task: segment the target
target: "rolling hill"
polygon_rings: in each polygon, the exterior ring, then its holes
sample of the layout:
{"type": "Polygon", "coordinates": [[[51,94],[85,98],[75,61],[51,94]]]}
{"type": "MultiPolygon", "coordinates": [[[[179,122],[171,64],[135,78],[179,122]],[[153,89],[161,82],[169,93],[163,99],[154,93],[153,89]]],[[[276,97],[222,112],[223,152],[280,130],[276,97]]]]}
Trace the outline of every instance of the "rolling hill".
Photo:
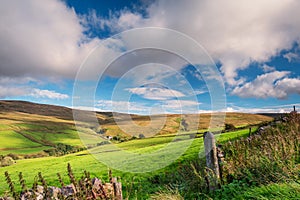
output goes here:
{"type": "MultiPolygon", "coordinates": [[[[85,144],[89,144],[93,145],[102,141],[104,136],[118,136],[125,139],[134,136],[138,137],[140,133],[147,137],[159,135],[174,134],[182,129],[182,120],[184,119],[186,125],[185,131],[205,131],[209,126],[211,114],[207,113],[198,115],[194,114],[186,114],[182,115],[174,114],[165,115],[143,116],[106,112],[97,112],[96,115],[101,126],[85,121],[79,122],[79,127],[76,128],[73,119],[72,109],[65,107],[20,101],[0,101],[0,154],[5,155],[10,153],[19,154],[34,154],[41,153],[45,150],[53,148],[59,144],[64,144],[79,147],[84,147],[80,138],[85,138],[85,144]]],[[[250,125],[272,120],[271,117],[260,115],[241,113],[226,113],[225,123],[229,123],[235,125],[236,127],[250,125]]],[[[77,110],[82,116],[90,116],[95,113],[88,111],[81,111],[77,110]]]]}

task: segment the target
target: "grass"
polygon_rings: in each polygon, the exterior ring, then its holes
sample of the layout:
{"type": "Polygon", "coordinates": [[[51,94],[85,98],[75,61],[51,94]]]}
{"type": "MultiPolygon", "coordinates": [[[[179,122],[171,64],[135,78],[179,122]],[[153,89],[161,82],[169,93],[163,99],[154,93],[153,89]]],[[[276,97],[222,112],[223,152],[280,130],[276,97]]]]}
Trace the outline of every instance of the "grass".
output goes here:
{"type": "Polygon", "coordinates": [[[288,179],[293,179],[299,176],[300,150],[300,136],[298,131],[299,123],[296,124],[281,124],[275,127],[269,129],[263,133],[258,135],[254,135],[248,138],[244,138],[228,143],[223,146],[224,151],[227,156],[225,160],[226,164],[224,168],[224,176],[236,179],[246,179],[253,183],[263,184],[271,182],[277,182],[288,179]]]}
{"type": "MultiPolygon", "coordinates": [[[[229,184],[223,187],[222,190],[216,191],[213,195],[199,194],[197,199],[205,199],[210,200],[214,199],[218,200],[221,199],[228,200],[226,199],[235,200],[242,200],[246,199],[257,200],[296,200],[300,199],[300,184],[295,182],[287,183],[274,184],[270,184],[265,186],[249,187],[249,186],[239,182],[234,182],[236,183],[229,184]]],[[[171,200],[176,199],[180,200],[184,199],[177,190],[166,188],[166,189],[151,196],[151,199],[156,200],[171,200]]]]}
{"type": "MultiPolygon", "coordinates": [[[[0,149],[2,150],[0,154],[4,155],[9,153],[20,154],[31,154],[38,153],[59,143],[75,146],[83,146],[82,139],[85,145],[91,146],[104,141],[92,130],[93,126],[87,124],[83,127],[79,128],[79,134],[77,131],[72,120],[72,116],[67,116],[63,113],[59,113],[59,111],[51,107],[44,110],[44,105],[30,105],[30,109],[23,105],[19,102],[4,102],[12,106],[9,109],[14,108],[20,110],[24,110],[24,112],[9,111],[0,113],[0,149]],[[54,113],[53,116],[41,115],[46,113],[47,109],[49,110],[49,113],[54,113]],[[41,114],[33,114],[35,113],[43,113],[41,114]]],[[[194,115],[168,115],[165,123],[161,131],[155,130],[161,127],[164,116],[159,115],[151,117],[151,128],[147,127],[150,118],[143,116],[133,116],[129,118],[134,120],[133,125],[127,125],[131,124],[125,120],[122,125],[123,130],[114,123],[110,115],[102,114],[96,114],[103,121],[107,120],[107,123],[102,124],[102,128],[107,130],[106,135],[123,135],[124,139],[132,137],[124,132],[124,130],[137,136],[142,133],[146,136],[167,136],[166,140],[168,141],[178,133],[178,129],[181,119],[184,118],[189,125],[189,132],[183,132],[183,134],[190,133],[196,133],[198,129],[204,131],[203,128],[208,127],[210,119],[210,114],[194,115]]],[[[268,117],[256,115],[229,113],[226,117],[226,121],[234,123],[237,127],[240,124],[250,124],[249,120],[257,119],[255,122],[265,120],[271,120],[268,117]],[[235,121],[239,116],[240,122],[235,121]]],[[[136,144],[141,146],[145,145],[153,145],[162,140],[160,139],[156,141],[152,141],[153,144],[136,144]]],[[[120,120],[125,119],[126,115],[120,115],[120,120]]],[[[71,113],[70,108],[66,113],[71,113]]],[[[124,145],[124,149],[129,148],[124,145]]]]}
{"type": "MultiPolygon", "coordinates": [[[[9,147],[16,147],[9,149],[14,153],[21,148],[32,148],[32,152],[38,146],[53,146],[58,143],[62,143],[75,146],[81,146],[82,144],[78,136],[76,128],[72,119],[72,109],[48,105],[35,104],[27,102],[13,101],[0,101],[1,106],[0,119],[0,149],[4,149],[10,143],[9,147]],[[8,135],[6,139],[5,131],[14,131],[13,135],[8,135]],[[21,140],[25,141],[21,145],[21,140]],[[16,135],[17,132],[20,136],[16,135]],[[10,142],[7,141],[9,138],[10,142]]],[[[100,127],[107,130],[106,135],[114,136],[117,135],[122,135],[127,139],[134,135],[144,134],[147,137],[151,136],[172,135],[177,134],[180,126],[181,119],[184,119],[188,125],[188,129],[192,132],[197,132],[197,130],[206,130],[210,124],[211,114],[189,115],[178,115],[174,114],[168,115],[157,115],[149,117],[145,116],[118,114],[115,119],[119,120],[120,126],[116,125],[112,113],[97,113],[97,117],[102,122],[100,127]]],[[[225,122],[234,124],[235,126],[246,125],[272,120],[272,118],[259,115],[236,113],[227,113],[225,122]]],[[[86,128],[80,128],[79,132],[79,136],[86,139],[85,143],[95,144],[94,140],[99,141],[95,136],[94,130],[98,128],[93,125],[85,123],[80,123],[86,128]],[[89,136],[83,134],[88,134],[89,136]]],[[[92,113],[81,111],[84,115],[88,115],[92,113]]],[[[37,154],[40,149],[36,149],[37,154]]],[[[4,151],[9,152],[9,150],[4,151]]]]}
{"type": "Polygon", "coordinates": [[[17,148],[6,150],[1,150],[0,155],[14,154],[19,155],[35,154],[45,152],[43,151],[49,149],[49,147],[45,146],[41,146],[43,147],[33,147],[25,148],[15,149],[17,148]]]}
{"type": "Polygon", "coordinates": [[[208,187],[206,180],[205,160],[200,158],[194,159],[185,157],[184,160],[190,163],[180,163],[169,173],[162,173],[153,177],[153,182],[170,187],[176,192],[178,189],[180,195],[185,199],[281,199],[297,199],[300,195],[299,187],[300,161],[300,134],[299,136],[300,124],[299,115],[298,121],[291,118],[289,123],[283,123],[269,129],[262,133],[253,135],[248,138],[249,133],[247,129],[227,133],[216,139],[222,143],[222,149],[225,154],[225,158],[221,164],[222,168],[222,179],[224,185],[221,190],[215,193],[207,193],[208,187]],[[291,186],[290,182],[294,182],[291,186]]]}
{"type": "MultiPolygon", "coordinates": [[[[210,122],[210,114],[201,114],[199,120],[199,115],[168,115],[162,130],[157,132],[156,128],[161,126],[162,116],[154,116],[152,122],[152,128],[147,128],[149,117],[137,116],[131,116],[134,126],[127,125],[128,121],[123,121],[125,129],[137,136],[140,132],[146,136],[156,136],[151,138],[132,140],[114,145],[104,145],[90,150],[95,154],[91,156],[88,151],[84,151],[59,157],[46,157],[34,159],[17,160],[17,163],[11,166],[0,168],[0,195],[9,189],[4,182],[4,172],[8,171],[15,183],[18,179],[18,174],[22,171],[27,185],[31,186],[38,172],[42,172],[49,185],[59,186],[59,182],[56,177],[57,171],[63,176],[64,181],[68,183],[66,166],[68,162],[73,166],[73,170],[76,177],[81,177],[84,170],[90,171],[92,177],[96,176],[107,181],[107,166],[99,162],[96,158],[109,162],[114,156],[118,162],[114,163],[115,169],[113,170],[114,176],[121,176],[124,189],[124,196],[130,199],[148,199],[153,194],[161,190],[164,184],[168,185],[177,186],[178,192],[170,194],[176,196],[179,192],[183,197],[184,192],[188,192],[200,194],[202,183],[200,169],[205,165],[201,162],[194,163],[203,157],[203,143],[202,134],[198,133],[195,139],[191,140],[189,134],[194,134],[206,130],[210,122]],[[182,132],[175,138],[182,117],[188,124],[188,132],[182,132]],[[135,171],[157,168],[157,171],[144,173],[134,173],[121,171],[124,167],[128,170],[135,171]],[[164,152],[164,148],[168,148],[168,153],[175,156],[171,160],[164,152]],[[127,167],[129,160],[137,162],[129,168],[127,167]],[[164,160],[171,164],[166,166],[164,160]],[[136,125],[141,126],[136,129],[136,125]]],[[[58,143],[63,143],[76,146],[82,145],[82,141],[87,145],[92,145],[104,141],[94,132],[98,127],[83,122],[78,134],[72,120],[72,113],[70,109],[64,108],[57,109],[56,107],[30,104],[30,109],[21,102],[5,102],[11,106],[7,110],[0,113],[0,144],[1,154],[15,153],[20,154],[29,154],[38,153],[58,143]]],[[[266,116],[236,113],[228,113],[224,122],[232,124],[237,127],[251,125],[265,121],[270,121],[272,118],[266,116]]],[[[108,113],[97,113],[98,118],[104,123],[102,128],[107,129],[106,135],[121,135],[127,138],[131,137],[118,127],[112,119],[112,115],[108,113]]],[[[249,129],[243,129],[235,132],[224,133],[217,137],[217,141],[223,143],[229,140],[235,141],[239,138],[245,138],[249,133],[249,129]]],[[[125,119],[124,115],[120,115],[120,120],[125,119]]],[[[222,127],[215,127],[215,129],[222,129],[222,127]]],[[[228,160],[229,166],[233,165],[228,160]]]]}
{"type": "MultiPolygon", "coordinates": [[[[244,138],[249,136],[249,129],[247,128],[245,129],[243,129],[235,131],[234,130],[234,134],[233,133],[231,132],[223,133],[220,138],[217,138],[218,143],[219,142],[223,142],[228,140],[232,140],[232,138],[242,138],[240,137],[244,138]],[[235,134],[237,135],[234,136],[234,135],[235,134]]],[[[256,126],[255,126],[251,128],[251,131],[252,133],[257,131],[258,127],[256,126]]]]}
{"type": "Polygon", "coordinates": [[[300,184],[295,182],[279,183],[259,186],[251,187],[241,182],[237,182],[229,184],[223,187],[222,190],[217,191],[213,196],[214,199],[226,199],[241,200],[245,199],[266,200],[295,200],[300,199],[300,184]]]}
{"type": "Polygon", "coordinates": [[[26,154],[37,154],[42,152],[47,149],[52,148],[56,144],[61,143],[71,145],[73,146],[84,147],[80,138],[85,138],[84,140],[87,145],[95,144],[101,138],[97,134],[88,128],[80,128],[78,133],[71,120],[64,120],[56,117],[48,116],[42,116],[33,114],[14,112],[9,112],[7,113],[0,113],[0,155],[6,155],[10,153],[23,155],[26,154]]]}
{"type": "MultiPolygon", "coordinates": [[[[0,168],[0,190],[2,194],[9,189],[8,188],[4,181],[4,172],[7,171],[11,174],[12,180],[17,181],[18,179],[17,175],[22,171],[28,186],[32,184],[34,180],[34,175],[41,171],[47,181],[48,185],[60,185],[56,177],[56,173],[58,172],[63,175],[63,179],[67,184],[68,180],[66,170],[67,162],[72,165],[75,176],[80,177],[82,176],[84,170],[90,171],[91,176],[96,176],[107,180],[107,174],[108,168],[103,164],[102,164],[86,151],[81,152],[60,157],[48,157],[32,159],[18,160],[16,164],[4,168],[0,168]]],[[[149,194],[159,190],[160,186],[151,184],[152,177],[161,173],[170,172],[175,169],[179,162],[180,163],[188,162],[199,158],[198,157],[199,151],[203,150],[203,138],[197,138],[192,141],[192,143],[183,155],[177,159],[174,163],[167,167],[158,171],[141,174],[129,173],[113,170],[114,175],[122,177],[122,182],[125,188],[133,187],[135,190],[139,190],[139,195],[149,198],[149,194]],[[144,186],[141,188],[140,184],[144,186]]],[[[137,152],[142,154],[146,154],[169,143],[172,138],[160,137],[162,138],[154,138],[138,139],[118,144],[117,146],[128,151],[137,152]]],[[[234,139],[237,137],[243,136],[243,132],[239,131],[238,135],[236,132],[226,133],[226,138],[223,140],[234,139]]],[[[104,157],[108,160],[113,156],[120,156],[115,152],[105,152],[100,155],[104,157]]],[[[104,145],[95,149],[99,151],[103,152],[108,150],[110,146],[104,145]]],[[[145,160],[148,161],[142,165],[144,166],[156,164],[153,160],[145,160]]],[[[180,142],[185,145],[184,141],[179,141],[174,143],[179,146],[180,142]]]]}
{"type": "Polygon", "coordinates": [[[293,200],[300,199],[300,184],[298,183],[282,183],[280,184],[272,184],[265,186],[258,187],[252,188],[243,192],[242,194],[237,196],[237,198],[243,199],[247,199],[254,198],[264,200],[264,199],[283,200],[293,200]]]}
{"type": "Polygon", "coordinates": [[[12,130],[3,130],[1,131],[0,132],[0,137],[1,145],[0,150],[1,148],[1,153],[3,156],[2,150],[16,149],[27,148],[33,148],[40,147],[41,145],[30,140],[26,138],[12,130]]]}

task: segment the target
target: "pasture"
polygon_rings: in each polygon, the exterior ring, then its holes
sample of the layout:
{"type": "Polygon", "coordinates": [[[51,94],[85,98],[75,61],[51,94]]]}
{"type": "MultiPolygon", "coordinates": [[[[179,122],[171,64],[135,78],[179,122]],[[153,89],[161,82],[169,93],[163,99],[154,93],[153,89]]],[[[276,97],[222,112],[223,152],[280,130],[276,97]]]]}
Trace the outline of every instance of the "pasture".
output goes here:
{"type": "MultiPolygon", "coordinates": [[[[83,151],[59,157],[45,157],[41,158],[17,160],[15,164],[11,166],[0,168],[0,188],[1,194],[8,190],[8,186],[5,182],[4,172],[7,171],[11,174],[12,179],[17,183],[19,172],[22,172],[28,186],[32,185],[38,172],[41,172],[47,181],[48,185],[60,186],[57,178],[56,173],[62,174],[65,182],[68,183],[67,171],[66,167],[69,162],[73,168],[75,176],[80,177],[83,175],[84,170],[90,171],[92,177],[96,176],[105,180],[107,180],[108,167],[100,162],[92,155],[87,151],[83,151]]],[[[203,152],[203,139],[200,134],[198,138],[192,139],[192,143],[186,151],[174,162],[162,169],[153,172],[143,173],[136,173],[124,172],[112,169],[114,176],[120,176],[125,187],[130,187],[140,188],[139,196],[140,195],[146,197],[150,193],[158,189],[159,188],[155,188],[149,180],[156,175],[163,172],[170,171],[179,163],[187,163],[198,158],[199,153],[203,152]],[[143,184],[143,189],[138,185],[143,184]]],[[[172,140],[174,136],[167,137],[161,137],[138,139],[117,144],[116,146],[123,150],[129,151],[141,154],[146,154],[150,152],[156,151],[162,148],[172,140]]],[[[223,142],[243,137],[248,135],[248,129],[225,133],[218,137],[218,142],[223,142]]],[[[120,152],[109,152],[110,146],[108,145],[104,145],[93,149],[93,153],[101,154],[102,157],[109,159],[112,157],[119,158],[120,152]]],[[[157,164],[152,160],[146,160],[146,163],[138,163],[144,166],[157,164]]]]}

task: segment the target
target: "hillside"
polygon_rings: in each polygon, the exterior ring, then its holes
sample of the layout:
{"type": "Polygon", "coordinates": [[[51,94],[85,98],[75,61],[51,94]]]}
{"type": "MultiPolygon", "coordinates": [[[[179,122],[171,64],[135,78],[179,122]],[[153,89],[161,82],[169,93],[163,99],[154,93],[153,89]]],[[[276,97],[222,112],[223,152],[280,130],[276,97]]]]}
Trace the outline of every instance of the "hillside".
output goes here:
{"type": "MultiPolygon", "coordinates": [[[[57,144],[64,144],[73,146],[79,148],[83,147],[81,140],[80,140],[72,118],[72,110],[68,108],[57,106],[37,104],[19,101],[0,101],[0,144],[1,156],[9,153],[20,154],[31,154],[42,153],[46,150],[55,148],[57,144]]],[[[100,137],[88,128],[82,128],[79,133],[80,134],[84,134],[92,140],[100,137]]],[[[89,114],[89,111],[84,113],[89,114]]]]}
{"type": "MultiPolygon", "coordinates": [[[[37,154],[46,149],[53,148],[59,143],[68,144],[74,146],[82,146],[77,131],[72,120],[72,110],[68,108],[36,104],[26,102],[0,101],[1,108],[0,113],[0,144],[1,154],[13,153],[18,154],[37,154]],[[43,114],[46,108],[52,109],[51,112],[43,114]],[[30,105],[30,110],[26,110],[26,105],[30,105]]],[[[278,125],[282,128],[285,140],[279,138],[280,134],[269,133],[273,138],[264,139],[262,136],[252,135],[250,140],[243,139],[249,135],[248,128],[244,128],[220,134],[216,141],[222,144],[222,149],[226,152],[224,178],[228,178],[225,185],[221,188],[220,192],[209,194],[214,199],[226,199],[226,195],[229,189],[228,197],[235,195],[243,199],[252,192],[252,197],[257,194],[273,196],[273,192],[267,191],[266,195],[263,190],[276,190],[277,197],[293,197],[288,193],[296,193],[299,197],[298,190],[299,186],[293,183],[289,185],[275,181],[273,182],[287,188],[291,186],[296,187],[289,190],[285,189],[279,190],[276,185],[268,185],[264,186],[248,185],[243,182],[234,182],[242,176],[247,176],[248,173],[240,173],[244,166],[248,165],[257,172],[259,176],[253,175],[252,179],[256,182],[265,174],[271,174],[268,170],[274,170],[273,165],[267,166],[262,170],[261,166],[256,166],[258,152],[269,155],[268,148],[272,147],[276,149],[285,148],[279,152],[284,153],[284,157],[293,155],[286,150],[291,148],[281,144],[289,145],[288,141],[293,141],[286,135],[293,133],[290,137],[294,138],[296,132],[288,132],[285,126],[278,125]],[[247,191],[241,194],[236,194],[230,190],[247,191]],[[247,147],[247,151],[241,150],[237,154],[236,150],[247,147]],[[253,159],[248,159],[251,154],[255,155],[253,159]],[[259,148],[265,144],[264,151],[259,148]],[[241,162],[237,159],[246,159],[241,162]],[[263,141],[271,141],[266,143],[263,141]]],[[[192,142],[185,152],[173,163],[160,170],[150,173],[139,174],[127,173],[114,166],[110,166],[115,176],[122,177],[124,197],[136,197],[136,199],[148,199],[153,195],[158,195],[157,199],[161,199],[161,195],[168,195],[168,190],[162,190],[164,185],[184,183],[178,192],[187,199],[196,199],[206,192],[205,179],[199,177],[203,175],[203,160],[199,160],[199,154],[203,149],[203,138],[201,133],[192,142]]],[[[63,180],[69,180],[65,169],[68,162],[73,166],[76,177],[81,177],[84,170],[87,170],[94,176],[107,178],[107,166],[94,158],[110,162],[113,156],[121,163],[127,163],[127,157],[119,150],[112,150],[112,145],[100,145],[89,150],[57,157],[50,156],[42,158],[17,160],[15,165],[0,168],[0,195],[5,194],[9,187],[5,184],[4,172],[8,171],[14,181],[18,181],[18,172],[22,171],[28,187],[32,185],[34,181],[33,175],[40,171],[46,179],[49,185],[60,186],[55,173],[63,174],[63,180]]],[[[180,135],[175,141],[172,133],[179,128],[183,118],[187,126],[187,130],[181,133],[194,132],[193,128],[200,124],[197,131],[202,132],[209,123],[211,114],[191,115],[168,115],[165,120],[164,115],[146,116],[132,115],[113,113],[97,113],[98,120],[104,124],[101,128],[106,130],[104,135],[114,134],[123,135],[118,125],[124,126],[128,125],[129,130],[134,128],[128,120],[133,120],[133,124],[137,124],[145,128],[150,122],[155,126],[166,120],[165,127],[154,137],[143,139],[138,139],[121,142],[115,141],[118,148],[141,155],[145,155],[167,146],[174,140],[173,147],[186,146],[192,139],[186,134],[180,135]]],[[[226,113],[226,123],[230,123],[237,127],[272,120],[270,117],[243,113],[226,113]]],[[[79,130],[79,135],[89,139],[92,144],[101,140],[102,134],[97,134],[99,127],[82,121],[79,130]]],[[[139,164],[133,164],[129,170],[145,170],[146,166],[156,167],[161,165],[160,159],[153,162],[152,156],[150,160],[140,160],[139,164]]],[[[178,148],[172,148],[167,154],[175,154],[178,148]]],[[[271,176],[272,180],[277,177],[281,179],[277,172],[271,176]]],[[[79,111],[87,116],[93,112],[79,111]]],[[[292,161],[288,168],[281,169],[294,169],[292,161]]],[[[16,189],[20,191],[20,186],[16,183],[16,189]]],[[[273,154],[280,155],[274,149],[273,154]]],[[[263,162],[265,157],[260,156],[263,162]]],[[[277,157],[280,163],[282,158],[277,157]]],[[[257,130],[257,126],[252,129],[257,130]]]]}
{"type": "MultiPolygon", "coordinates": [[[[0,154],[5,155],[9,153],[22,154],[27,154],[40,153],[47,149],[53,148],[60,143],[78,147],[83,147],[79,135],[84,137],[88,143],[95,144],[100,141],[103,141],[102,137],[107,135],[112,136],[118,136],[126,139],[134,135],[138,137],[139,133],[148,137],[158,135],[173,134],[178,132],[180,126],[180,122],[184,119],[187,125],[187,131],[203,131],[209,126],[211,114],[193,115],[195,114],[183,115],[172,114],[166,116],[162,115],[148,116],[131,115],[125,114],[97,112],[96,116],[101,124],[101,126],[84,122],[79,123],[82,125],[78,133],[73,120],[72,109],[59,106],[39,104],[21,101],[0,101],[0,154]],[[100,130],[102,134],[97,134],[100,130]]],[[[240,113],[226,113],[226,123],[230,123],[238,127],[272,120],[271,117],[259,115],[240,113]]],[[[77,111],[84,115],[88,116],[93,114],[91,111],[77,111]]]]}

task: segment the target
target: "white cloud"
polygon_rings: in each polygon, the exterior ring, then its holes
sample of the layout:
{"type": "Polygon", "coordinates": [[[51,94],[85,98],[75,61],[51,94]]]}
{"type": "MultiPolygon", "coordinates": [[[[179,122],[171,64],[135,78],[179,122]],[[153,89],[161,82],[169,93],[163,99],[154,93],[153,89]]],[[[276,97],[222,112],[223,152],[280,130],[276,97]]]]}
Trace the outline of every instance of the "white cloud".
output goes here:
{"type": "MultiPolygon", "coordinates": [[[[178,113],[198,113],[199,111],[199,106],[201,103],[196,101],[190,100],[164,100],[150,105],[144,102],[119,101],[107,100],[99,100],[96,104],[94,110],[101,111],[112,112],[131,113],[144,114],[148,115],[155,114],[178,113]]],[[[89,110],[93,110],[93,109],[90,108],[89,110]]]]}
{"type": "Polygon", "coordinates": [[[192,107],[197,108],[197,109],[193,111],[197,112],[198,111],[198,106],[202,103],[196,102],[198,101],[186,100],[166,100],[168,101],[164,101],[163,104],[164,107],[170,109],[176,109],[176,110],[180,109],[184,110],[188,107],[192,107]]]}
{"type": "MultiPolygon", "coordinates": [[[[293,110],[293,106],[296,106],[296,110],[299,110],[300,106],[299,102],[294,104],[289,104],[273,106],[261,107],[260,108],[256,107],[251,108],[247,107],[237,107],[239,106],[228,107],[224,110],[218,110],[214,111],[210,110],[199,110],[192,112],[187,112],[190,113],[198,113],[200,114],[205,113],[224,112],[231,112],[250,113],[288,113],[292,111],[293,110]]],[[[113,110],[101,109],[100,109],[96,107],[75,107],[74,109],[88,110],[90,111],[109,112],[113,110]]],[[[146,113],[145,112],[146,108],[145,106],[144,110],[139,110],[141,111],[135,113],[139,114],[148,114],[146,113]]],[[[176,109],[177,112],[179,107],[174,106],[176,109]]],[[[165,112],[165,114],[170,113],[174,113],[174,112],[165,112]]],[[[179,110],[180,111],[175,113],[182,113],[181,112],[183,110],[179,110]]],[[[163,114],[161,113],[150,113],[153,114],[163,114]]],[[[190,104],[196,105],[196,103],[192,103],[190,104]]],[[[171,102],[168,104],[171,105],[171,102]]],[[[175,104],[178,105],[178,102],[175,104]]]]}
{"type": "Polygon", "coordinates": [[[286,58],[289,62],[291,62],[295,61],[300,60],[300,55],[299,55],[295,53],[290,52],[283,55],[285,56],[282,57],[286,58]]]}
{"type": "Polygon", "coordinates": [[[281,91],[282,95],[277,98],[287,98],[289,94],[299,94],[300,96],[300,79],[294,78],[286,78],[281,80],[280,79],[277,83],[276,82],[275,89],[281,91]]]}
{"type": "Polygon", "coordinates": [[[37,98],[59,99],[65,99],[70,97],[68,95],[59,93],[54,91],[44,90],[33,88],[25,86],[0,86],[0,98],[5,98],[9,97],[11,98],[13,97],[30,96],[37,98]]]}
{"type": "Polygon", "coordinates": [[[23,96],[27,95],[28,93],[29,92],[30,92],[29,88],[21,87],[8,87],[0,86],[0,98],[12,97],[23,96]]]}
{"type": "Polygon", "coordinates": [[[244,85],[236,87],[232,92],[233,95],[237,95],[237,96],[246,98],[250,97],[259,98],[265,98],[272,97],[280,99],[285,99],[291,94],[300,94],[300,80],[296,78],[288,78],[288,75],[291,73],[287,71],[276,71],[268,73],[258,76],[257,77],[254,81],[246,83],[244,85]]]}
{"type": "Polygon", "coordinates": [[[226,112],[235,112],[236,110],[235,109],[231,107],[227,107],[226,110],[226,112]]]}
{"type": "Polygon", "coordinates": [[[21,97],[30,96],[36,98],[60,99],[64,99],[69,98],[69,96],[65,94],[60,93],[53,91],[47,90],[43,90],[36,88],[40,85],[44,85],[43,81],[38,80],[30,77],[0,77],[0,98],[6,98],[21,97]]]}
{"type": "Polygon", "coordinates": [[[112,112],[127,113],[136,113],[149,114],[151,107],[144,104],[145,103],[140,102],[122,101],[104,100],[99,100],[95,105],[95,110],[100,111],[112,112]]]}
{"type": "Polygon", "coordinates": [[[275,71],[276,70],[275,67],[273,67],[269,66],[265,64],[261,67],[265,73],[275,71]]]}
{"type": "Polygon", "coordinates": [[[91,27],[102,30],[109,28],[111,32],[116,33],[124,30],[133,28],[143,21],[143,18],[141,14],[137,13],[133,13],[127,9],[126,8],[123,10],[111,12],[110,12],[108,17],[99,16],[95,10],[91,10],[88,14],[85,14],[81,16],[83,20],[84,25],[88,27],[91,27]]]}
{"type": "MultiPolygon", "coordinates": [[[[141,84],[145,83],[151,79],[153,83],[154,82],[158,82],[166,77],[174,76],[183,66],[188,64],[187,62],[178,56],[169,52],[159,49],[155,49],[148,48],[144,49],[140,49],[126,54],[120,57],[112,63],[109,67],[107,71],[108,74],[115,77],[119,77],[128,72],[127,76],[132,76],[136,83],[141,84]]],[[[141,43],[140,40],[136,39],[135,35],[131,35],[125,39],[126,45],[129,46],[133,43],[141,43]]],[[[148,38],[149,41],[154,39],[148,38]]],[[[123,47],[126,48],[126,46],[123,47]]]]}
{"type": "Polygon", "coordinates": [[[297,11],[300,6],[300,2],[296,0],[257,0],[251,1],[243,0],[239,1],[231,0],[225,1],[221,0],[213,1],[206,1],[192,0],[188,1],[174,0],[171,2],[167,0],[158,0],[146,9],[147,18],[142,18],[140,14],[130,13],[127,10],[117,16],[113,17],[111,25],[113,30],[124,29],[131,27],[153,26],[171,28],[187,34],[195,39],[207,49],[214,59],[222,64],[221,69],[228,84],[233,85],[237,85],[245,82],[238,75],[239,70],[246,69],[252,61],[262,63],[267,61],[278,54],[282,50],[292,48],[293,42],[299,42],[300,28],[300,13],[297,11]],[[123,19],[134,19],[130,25],[121,22],[125,20],[123,19]]]}
{"type": "Polygon", "coordinates": [[[299,102],[294,104],[289,104],[273,106],[261,107],[260,108],[256,107],[251,108],[247,107],[237,107],[239,106],[228,107],[226,110],[226,112],[234,112],[251,113],[288,113],[292,111],[293,110],[293,106],[296,106],[298,109],[300,106],[299,102]]]}
{"type": "Polygon", "coordinates": [[[204,94],[208,92],[207,90],[193,90],[193,93],[189,95],[199,95],[204,94]]]}
{"type": "Polygon", "coordinates": [[[18,84],[18,85],[25,84],[32,82],[39,84],[42,83],[38,80],[30,77],[0,77],[0,85],[5,86],[13,85],[18,84]]]}
{"type": "MultiPolygon", "coordinates": [[[[299,42],[300,28],[300,15],[298,11],[300,1],[294,0],[256,0],[252,1],[218,0],[212,2],[196,0],[185,1],[179,0],[168,1],[164,0],[157,0],[145,9],[146,19],[141,14],[125,10],[121,11],[107,19],[101,19],[93,12],[88,16],[83,17],[76,14],[73,9],[67,7],[63,0],[50,0],[39,1],[31,0],[25,1],[19,0],[3,0],[0,6],[0,62],[1,77],[6,77],[12,81],[26,77],[39,79],[43,77],[69,77],[73,78],[83,59],[101,39],[91,39],[83,33],[86,29],[85,23],[92,21],[93,25],[103,29],[109,27],[116,32],[136,27],[154,26],[174,29],[187,34],[203,45],[214,60],[222,64],[221,69],[228,84],[235,86],[244,83],[246,79],[238,76],[238,72],[248,67],[251,62],[257,62],[262,63],[277,55],[281,50],[290,49],[295,42],[299,42]]],[[[234,88],[233,93],[246,97],[264,98],[269,97],[286,98],[289,93],[298,93],[298,79],[287,78],[287,74],[280,78],[265,74],[250,83],[234,88]],[[261,94],[256,96],[256,92],[262,90],[261,94]],[[260,88],[259,83],[263,83],[264,87],[260,88]],[[246,87],[254,93],[247,92],[246,87]],[[269,89],[269,94],[265,91],[269,89]]],[[[151,71],[148,67],[147,73],[139,73],[133,78],[140,79],[140,84],[144,84],[143,80],[151,78],[159,82],[179,71],[185,62],[179,59],[175,60],[176,56],[150,51],[136,55],[136,60],[132,61],[134,54],[127,62],[125,58],[120,63],[108,70],[108,74],[119,77],[135,66],[143,63],[138,60],[153,61],[174,67],[174,73],[170,70],[165,73],[156,69],[151,71]]],[[[132,46],[139,41],[143,41],[147,38],[157,39],[156,43],[163,43],[166,37],[156,37],[147,32],[144,38],[133,37],[126,40],[126,45],[132,46]]],[[[111,58],[116,53],[120,53],[118,47],[123,47],[120,40],[114,40],[110,50],[111,58]]],[[[216,78],[217,74],[206,69],[201,75],[210,78],[216,78]]],[[[6,88],[1,94],[14,94],[22,93],[16,86],[15,91],[6,88]]],[[[154,92],[158,93],[158,99],[168,98],[160,95],[162,91],[148,91],[148,98],[154,98],[154,92]]],[[[169,45],[189,50],[188,46],[177,41],[169,45]]],[[[85,73],[86,77],[96,74],[95,70],[91,69],[85,73]]],[[[294,59],[296,55],[286,54],[287,59],[294,59]]],[[[273,69],[265,67],[265,72],[275,71],[273,69]]],[[[96,60],[104,61],[99,54],[96,60]]],[[[93,66],[99,62],[90,61],[93,66]]],[[[134,91],[146,96],[141,91],[134,91]]],[[[165,93],[167,97],[172,93],[165,93]]]]}
{"type": "Polygon", "coordinates": [[[146,99],[157,100],[165,100],[170,99],[183,97],[185,96],[182,92],[166,88],[152,87],[141,87],[137,88],[129,88],[126,90],[133,94],[135,94],[141,96],[146,99]]]}
{"type": "Polygon", "coordinates": [[[80,19],[73,9],[67,7],[63,1],[57,0],[48,0],[42,1],[30,0],[26,1],[20,0],[2,0],[0,10],[0,66],[1,76],[12,77],[28,76],[37,77],[53,76],[74,78],[76,72],[81,63],[98,41],[97,39],[91,40],[83,33],[85,29],[80,23],[80,19]]]}
{"type": "Polygon", "coordinates": [[[109,26],[113,25],[115,28],[119,28],[119,29],[115,31],[118,31],[124,30],[128,29],[133,28],[137,26],[138,26],[142,19],[142,17],[141,15],[136,13],[132,13],[128,11],[126,12],[122,12],[122,13],[119,18],[115,19],[109,21],[110,25],[109,26]]]}
{"type": "Polygon", "coordinates": [[[69,96],[65,94],[58,93],[54,91],[47,90],[33,89],[31,93],[30,92],[29,96],[32,96],[36,98],[41,98],[58,99],[65,99],[69,98],[69,96]]]}

